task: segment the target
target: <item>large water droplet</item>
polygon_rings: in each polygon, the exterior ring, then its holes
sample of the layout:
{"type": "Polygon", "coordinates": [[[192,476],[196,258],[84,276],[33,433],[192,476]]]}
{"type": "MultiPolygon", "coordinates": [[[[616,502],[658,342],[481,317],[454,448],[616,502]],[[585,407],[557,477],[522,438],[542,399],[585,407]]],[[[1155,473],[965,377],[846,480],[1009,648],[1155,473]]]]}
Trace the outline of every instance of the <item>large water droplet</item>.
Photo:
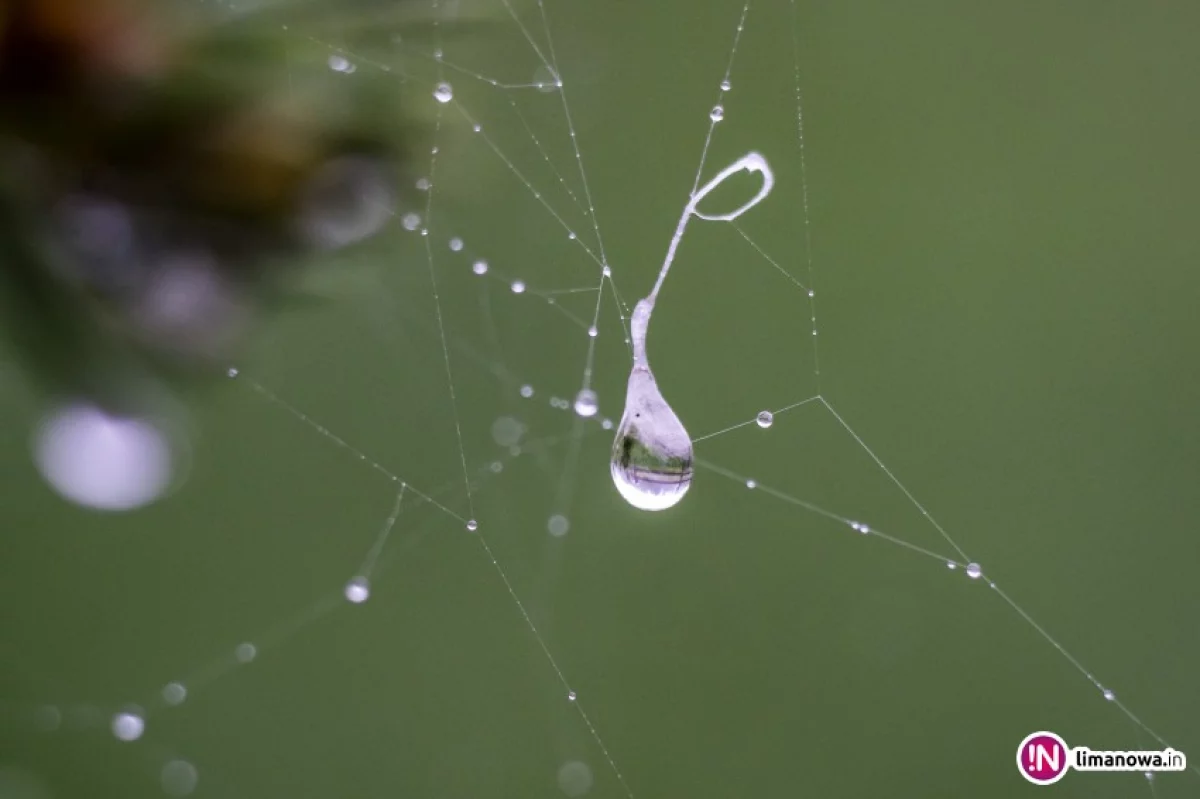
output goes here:
{"type": "Polygon", "coordinates": [[[720,122],[724,117],[724,108],[720,105],[715,105],[710,112],[710,119],[714,122],[720,122]]]}
{"type": "Polygon", "coordinates": [[[453,88],[449,83],[443,82],[436,85],[433,95],[438,102],[443,104],[450,102],[453,97],[453,88]]]}
{"type": "Polygon", "coordinates": [[[679,418],[662,396],[648,365],[636,364],[630,374],[624,413],[617,430],[612,452],[611,472],[615,485],[624,499],[640,510],[662,510],[673,506],[681,500],[691,484],[693,469],[693,451],[691,439],[679,418]]]}

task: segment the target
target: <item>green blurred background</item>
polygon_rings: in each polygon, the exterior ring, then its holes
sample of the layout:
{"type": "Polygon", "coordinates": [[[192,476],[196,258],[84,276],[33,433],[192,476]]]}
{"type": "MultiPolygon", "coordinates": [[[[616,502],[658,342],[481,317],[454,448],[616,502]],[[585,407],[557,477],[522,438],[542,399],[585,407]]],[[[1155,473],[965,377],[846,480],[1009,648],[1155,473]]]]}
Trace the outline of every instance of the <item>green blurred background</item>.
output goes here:
{"type": "MultiPolygon", "coordinates": [[[[101,515],[65,504],[42,483],[29,458],[29,433],[44,406],[10,359],[4,362],[0,598],[0,797],[141,797],[181,790],[162,770],[173,759],[195,765],[195,796],[380,797],[729,797],[1196,796],[1198,775],[1069,775],[1049,789],[1024,784],[1013,764],[1019,739],[1042,728],[1094,749],[1159,747],[980,579],[701,467],[683,504],[656,515],[623,504],[608,478],[609,433],[596,421],[619,418],[629,360],[612,294],[605,288],[594,367],[602,414],[586,424],[550,402],[579,390],[589,339],[599,268],[579,243],[599,254],[560,93],[490,85],[543,81],[556,58],[614,284],[628,304],[649,290],[694,177],[742,4],[546,1],[549,40],[536,4],[511,21],[444,46],[455,101],[442,107],[427,240],[397,224],[377,240],[322,264],[312,286],[327,301],[273,318],[238,365],[240,376],[193,400],[195,444],[186,480],[171,497],[132,515],[101,515]],[[361,606],[340,599],[392,511],[398,487],[383,470],[436,498],[448,513],[408,492],[361,606]],[[133,704],[147,713],[145,736],[125,744],[108,732],[111,715],[133,704]],[[493,424],[507,417],[523,425],[519,455],[494,440],[493,424]],[[186,702],[168,709],[158,693],[172,679],[190,686],[186,702]],[[281,403],[298,409],[354,448],[344,449],[281,403]],[[449,399],[439,314],[452,366],[455,405],[449,399]],[[552,514],[570,519],[565,537],[546,532],[552,514]],[[240,642],[256,644],[254,662],[236,662],[240,642]]],[[[693,222],[654,314],[649,351],[661,389],[696,437],[820,393],[994,581],[1151,729],[1194,759],[1200,757],[1195,519],[1200,508],[1196,201],[1200,6],[1182,3],[757,3],[750,7],[705,175],[756,148],[776,170],[775,193],[737,223],[752,241],[816,294],[818,377],[808,299],[728,224],[693,222]],[[802,89],[812,269],[806,252],[793,45],[802,89]]],[[[951,558],[956,552],[820,402],[699,442],[702,461],[951,558]]],[[[351,81],[385,68],[425,111],[438,75],[430,41],[406,40],[355,55],[352,34],[338,29],[321,46],[350,48],[351,81]]],[[[733,207],[754,187],[734,180],[711,199],[733,207]]],[[[409,193],[401,210],[424,213],[425,194],[409,193]]]]}

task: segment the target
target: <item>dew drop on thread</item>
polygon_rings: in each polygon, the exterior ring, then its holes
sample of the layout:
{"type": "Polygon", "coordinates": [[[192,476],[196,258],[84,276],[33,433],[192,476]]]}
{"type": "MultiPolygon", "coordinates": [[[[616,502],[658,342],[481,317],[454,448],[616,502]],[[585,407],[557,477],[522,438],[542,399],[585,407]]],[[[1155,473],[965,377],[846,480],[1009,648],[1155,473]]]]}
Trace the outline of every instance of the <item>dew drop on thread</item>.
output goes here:
{"type": "Polygon", "coordinates": [[[693,472],[693,445],[685,427],[659,390],[645,356],[645,336],[651,310],[651,304],[642,299],[630,319],[634,348],[634,364],[628,380],[625,408],[614,440],[610,468],[614,484],[624,499],[638,509],[651,511],[667,509],[677,504],[690,488],[693,472]]]}

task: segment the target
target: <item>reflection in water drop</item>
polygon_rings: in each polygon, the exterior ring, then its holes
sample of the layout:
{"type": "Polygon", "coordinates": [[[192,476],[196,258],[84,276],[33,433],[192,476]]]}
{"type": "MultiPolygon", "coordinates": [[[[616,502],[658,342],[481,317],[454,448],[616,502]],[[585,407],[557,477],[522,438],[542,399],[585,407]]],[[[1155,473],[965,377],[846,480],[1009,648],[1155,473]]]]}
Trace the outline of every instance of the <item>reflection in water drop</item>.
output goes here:
{"type": "Polygon", "coordinates": [[[453,88],[449,83],[443,82],[438,84],[435,88],[433,95],[438,102],[444,104],[450,102],[453,98],[453,88]]]}

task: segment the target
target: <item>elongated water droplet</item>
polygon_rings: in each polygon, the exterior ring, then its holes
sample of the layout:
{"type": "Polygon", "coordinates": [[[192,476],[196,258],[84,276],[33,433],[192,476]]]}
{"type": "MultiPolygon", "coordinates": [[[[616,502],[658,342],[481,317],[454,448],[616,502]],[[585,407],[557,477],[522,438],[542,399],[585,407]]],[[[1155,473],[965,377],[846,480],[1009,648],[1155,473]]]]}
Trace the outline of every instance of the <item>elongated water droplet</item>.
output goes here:
{"type": "Polygon", "coordinates": [[[693,472],[693,449],[691,439],[681,421],[659,391],[645,355],[645,336],[652,305],[643,299],[636,307],[631,319],[631,331],[634,347],[634,364],[629,378],[624,412],[615,437],[610,467],[614,483],[624,499],[636,508],[643,510],[662,510],[673,506],[681,500],[690,486],[693,472]]]}

